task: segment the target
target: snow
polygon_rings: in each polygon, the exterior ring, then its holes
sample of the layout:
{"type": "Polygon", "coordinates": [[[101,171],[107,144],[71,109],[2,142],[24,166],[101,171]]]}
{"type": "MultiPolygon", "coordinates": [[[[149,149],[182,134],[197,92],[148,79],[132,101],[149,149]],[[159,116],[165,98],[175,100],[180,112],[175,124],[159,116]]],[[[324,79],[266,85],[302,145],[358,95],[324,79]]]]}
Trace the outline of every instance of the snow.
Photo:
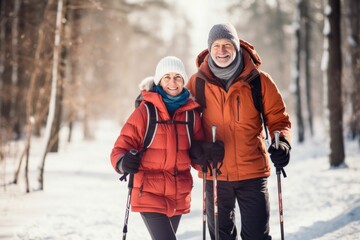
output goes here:
{"type": "MultiPolygon", "coordinates": [[[[9,185],[0,189],[0,240],[58,239],[77,240],[118,239],[122,238],[122,233],[128,189],[127,184],[118,180],[119,176],[115,173],[110,164],[109,155],[116,137],[120,130],[120,126],[108,121],[97,124],[96,140],[83,142],[79,126],[75,126],[74,141],[70,144],[62,142],[60,152],[48,154],[45,168],[44,191],[36,191],[26,194],[23,179],[16,185],[9,185]]],[[[282,178],[285,238],[288,240],[307,239],[330,240],[334,239],[360,239],[360,150],[355,142],[346,142],[346,167],[330,170],[327,157],[328,151],[324,139],[327,134],[321,133],[319,137],[300,145],[294,141],[291,162],[286,168],[288,178],[282,178]]],[[[183,216],[177,234],[179,240],[198,240],[202,238],[202,180],[198,179],[194,171],[194,183],[191,213],[183,216]]],[[[277,196],[276,173],[269,178],[269,188],[271,208],[270,226],[273,239],[280,239],[280,231],[277,196]]],[[[151,239],[138,213],[130,213],[127,240],[151,239]]],[[[36,188],[37,167],[40,160],[42,143],[41,139],[34,139],[31,154],[30,178],[31,189],[36,188]]],[[[11,170],[15,165],[8,160],[6,167],[2,167],[1,174],[6,170],[7,174],[0,182],[11,180],[11,170]]],[[[62,135],[66,136],[66,129],[62,129],[62,135]]]]}

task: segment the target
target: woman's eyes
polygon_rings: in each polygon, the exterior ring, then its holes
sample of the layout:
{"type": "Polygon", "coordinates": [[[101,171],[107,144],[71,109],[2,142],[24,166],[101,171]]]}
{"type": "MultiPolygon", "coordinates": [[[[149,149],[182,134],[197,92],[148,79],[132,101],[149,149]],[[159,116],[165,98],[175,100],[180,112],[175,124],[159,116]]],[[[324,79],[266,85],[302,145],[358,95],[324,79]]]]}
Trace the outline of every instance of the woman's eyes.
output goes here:
{"type": "MultiPolygon", "coordinates": [[[[176,76],[175,75],[174,80],[178,82],[178,81],[182,81],[182,77],[180,76],[176,76]]],[[[165,75],[164,80],[168,82],[169,81],[171,80],[171,77],[167,76],[166,77],[165,75]]]]}

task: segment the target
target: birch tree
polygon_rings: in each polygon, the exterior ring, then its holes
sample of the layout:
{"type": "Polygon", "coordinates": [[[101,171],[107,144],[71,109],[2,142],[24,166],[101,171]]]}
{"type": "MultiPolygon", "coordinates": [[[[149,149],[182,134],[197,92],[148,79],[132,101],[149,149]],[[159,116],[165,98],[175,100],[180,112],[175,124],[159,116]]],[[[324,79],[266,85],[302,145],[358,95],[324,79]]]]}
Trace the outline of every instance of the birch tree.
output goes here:
{"type": "MultiPolygon", "coordinates": [[[[58,82],[58,72],[60,55],[61,45],[60,46],[61,40],[61,28],[62,24],[61,23],[63,11],[63,0],[58,0],[57,7],[56,17],[55,36],[54,44],[53,63],[52,71],[51,92],[49,106],[49,111],[46,124],[45,135],[45,140],[42,159],[39,169],[39,189],[42,190],[44,189],[44,172],[45,162],[46,156],[49,150],[50,144],[52,139],[51,136],[52,130],[54,125],[53,125],[55,117],[57,102],[55,101],[59,99],[57,98],[58,82]]],[[[53,4],[54,0],[50,0],[47,4],[53,4]]]]}

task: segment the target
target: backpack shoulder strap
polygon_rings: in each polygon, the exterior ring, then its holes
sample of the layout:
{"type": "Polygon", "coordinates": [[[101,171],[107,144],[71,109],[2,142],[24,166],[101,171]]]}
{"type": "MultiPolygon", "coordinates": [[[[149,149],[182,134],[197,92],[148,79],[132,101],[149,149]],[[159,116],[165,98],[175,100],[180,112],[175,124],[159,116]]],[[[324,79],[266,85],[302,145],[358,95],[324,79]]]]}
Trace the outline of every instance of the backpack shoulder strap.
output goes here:
{"type": "Polygon", "coordinates": [[[260,113],[261,120],[263,124],[265,133],[266,133],[266,139],[268,139],[268,133],[267,128],[265,115],[263,105],[262,91],[260,75],[251,81],[250,82],[251,89],[252,93],[253,101],[256,108],[260,113]]]}
{"type": "Polygon", "coordinates": [[[144,149],[147,149],[151,144],[154,138],[155,133],[157,129],[158,115],[156,108],[153,104],[149,102],[145,102],[145,105],[147,112],[148,117],[147,122],[147,126],[145,134],[143,143],[144,149]]]}
{"type": "Polygon", "coordinates": [[[196,99],[197,102],[200,106],[200,111],[201,111],[206,108],[205,90],[205,81],[202,79],[198,77],[196,77],[195,89],[196,99]]]}
{"type": "MultiPolygon", "coordinates": [[[[261,120],[263,124],[265,133],[266,135],[266,139],[268,139],[268,133],[265,115],[263,105],[262,90],[260,76],[259,74],[256,78],[251,81],[250,82],[253,100],[255,107],[260,113],[261,120]]],[[[202,78],[196,77],[196,101],[199,103],[201,112],[205,107],[206,109],[205,88],[205,82],[202,78]]]]}
{"type": "Polygon", "coordinates": [[[191,146],[193,138],[195,125],[195,114],[194,110],[189,110],[191,111],[186,111],[186,120],[187,124],[186,125],[188,136],[188,138],[190,146],[191,146]]]}
{"type": "Polygon", "coordinates": [[[142,94],[140,93],[135,100],[135,108],[137,108],[141,103],[144,99],[143,98],[142,94]]]}

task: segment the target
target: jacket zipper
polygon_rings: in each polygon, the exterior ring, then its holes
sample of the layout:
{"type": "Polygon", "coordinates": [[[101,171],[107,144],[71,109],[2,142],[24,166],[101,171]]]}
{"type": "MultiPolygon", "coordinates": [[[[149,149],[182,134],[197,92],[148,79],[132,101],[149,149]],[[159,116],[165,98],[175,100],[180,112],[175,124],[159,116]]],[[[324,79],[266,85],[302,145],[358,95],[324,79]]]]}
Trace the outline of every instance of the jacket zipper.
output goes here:
{"type": "Polygon", "coordinates": [[[236,99],[237,103],[237,109],[236,107],[237,111],[237,120],[239,123],[240,119],[240,99],[238,95],[236,99]]]}

